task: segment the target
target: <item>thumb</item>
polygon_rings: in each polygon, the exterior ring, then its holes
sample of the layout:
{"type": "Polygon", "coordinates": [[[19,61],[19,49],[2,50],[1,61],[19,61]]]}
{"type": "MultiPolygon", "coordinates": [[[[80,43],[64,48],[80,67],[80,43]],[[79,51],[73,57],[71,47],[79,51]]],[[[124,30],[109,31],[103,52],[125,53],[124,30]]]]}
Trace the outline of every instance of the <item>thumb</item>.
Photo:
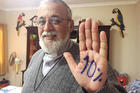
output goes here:
{"type": "Polygon", "coordinates": [[[63,54],[68,64],[70,69],[74,76],[74,72],[75,70],[77,65],[71,53],[67,52],[66,52],[63,54]]]}

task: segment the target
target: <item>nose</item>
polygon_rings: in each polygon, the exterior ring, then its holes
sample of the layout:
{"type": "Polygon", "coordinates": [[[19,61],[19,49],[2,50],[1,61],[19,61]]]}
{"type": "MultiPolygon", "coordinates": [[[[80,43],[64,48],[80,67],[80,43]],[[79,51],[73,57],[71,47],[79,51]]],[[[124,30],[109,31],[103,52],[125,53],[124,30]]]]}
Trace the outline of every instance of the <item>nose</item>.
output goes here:
{"type": "Polygon", "coordinates": [[[50,31],[54,29],[53,25],[47,20],[46,21],[46,22],[44,26],[44,29],[42,30],[46,31],[50,31]]]}

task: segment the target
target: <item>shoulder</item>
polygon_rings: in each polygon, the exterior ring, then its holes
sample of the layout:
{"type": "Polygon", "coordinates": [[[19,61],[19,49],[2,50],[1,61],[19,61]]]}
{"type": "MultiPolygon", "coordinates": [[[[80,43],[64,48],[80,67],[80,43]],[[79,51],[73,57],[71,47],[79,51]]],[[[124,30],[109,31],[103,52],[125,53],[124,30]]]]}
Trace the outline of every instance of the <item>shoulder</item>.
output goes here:
{"type": "Polygon", "coordinates": [[[28,67],[30,67],[33,62],[36,63],[38,58],[40,58],[45,54],[43,50],[41,49],[40,49],[34,53],[31,59],[28,67]]]}
{"type": "Polygon", "coordinates": [[[40,49],[34,53],[32,57],[33,58],[40,55],[40,54],[44,54],[44,51],[41,49],[40,49]]]}

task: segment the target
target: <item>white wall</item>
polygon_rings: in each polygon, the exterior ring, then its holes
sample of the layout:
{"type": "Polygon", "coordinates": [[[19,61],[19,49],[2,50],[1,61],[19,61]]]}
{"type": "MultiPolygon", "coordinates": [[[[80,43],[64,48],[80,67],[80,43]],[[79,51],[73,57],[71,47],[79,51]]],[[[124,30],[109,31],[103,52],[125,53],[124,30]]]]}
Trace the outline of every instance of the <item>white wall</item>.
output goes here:
{"type": "MultiPolygon", "coordinates": [[[[136,16],[137,22],[136,26],[137,24],[137,39],[136,44],[137,42],[136,46],[137,48],[136,47],[137,51],[136,54],[137,52],[137,65],[136,63],[137,67],[135,67],[139,69],[140,67],[140,10],[139,12],[140,6],[140,0],[139,1],[137,5],[136,12],[137,18],[136,16]]],[[[137,76],[139,80],[140,78],[140,70],[137,70],[137,76]]]]}
{"type": "Polygon", "coordinates": [[[4,24],[5,22],[5,12],[1,10],[0,11],[0,24],[4,24]]]}

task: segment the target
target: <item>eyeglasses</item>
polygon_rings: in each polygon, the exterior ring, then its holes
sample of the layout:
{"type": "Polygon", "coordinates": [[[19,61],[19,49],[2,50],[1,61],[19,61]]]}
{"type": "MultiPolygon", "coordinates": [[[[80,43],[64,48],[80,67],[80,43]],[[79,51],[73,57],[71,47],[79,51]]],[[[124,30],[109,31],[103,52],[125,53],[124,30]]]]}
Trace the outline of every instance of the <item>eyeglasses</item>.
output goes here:
{"type": "MultiPolygon", "coordinates": [[[[58,25],[64,21],[71,21],[71,19],[64,19],[57,16],[53,16],[49,18],[48,18],[47,22],[48,20],[49,24],[55,25],[58,25]]],[[[38,21],[38,26],[41,27],[45,25],[46,23],[46,18],[42,17],[40,17],[38,21]]]]}

